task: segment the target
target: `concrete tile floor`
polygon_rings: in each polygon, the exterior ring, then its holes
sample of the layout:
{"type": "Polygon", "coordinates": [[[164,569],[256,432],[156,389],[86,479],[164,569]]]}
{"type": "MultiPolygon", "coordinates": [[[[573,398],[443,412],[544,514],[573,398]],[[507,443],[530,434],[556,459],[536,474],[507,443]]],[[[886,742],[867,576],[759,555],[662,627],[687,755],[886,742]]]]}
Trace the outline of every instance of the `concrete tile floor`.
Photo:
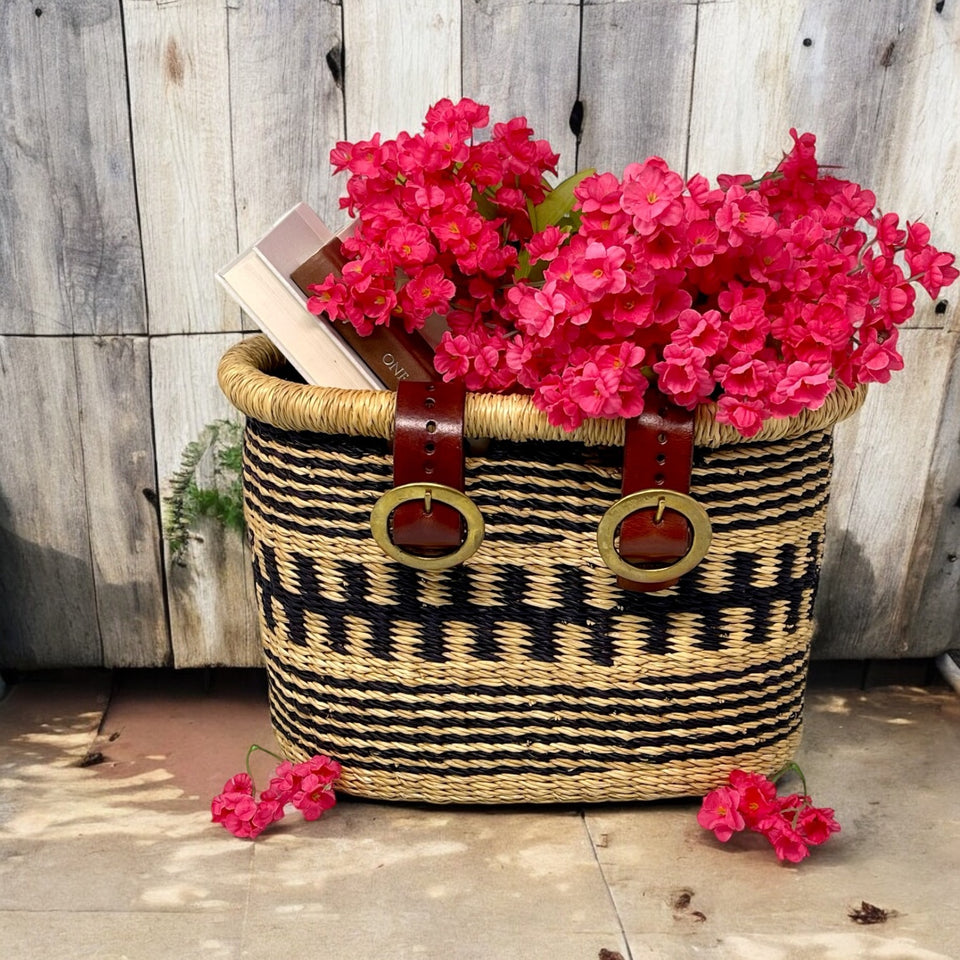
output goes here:
{"type": "MultiPolygon", "coordinates": [[[[697,826],[695,801],[554,808],[456,809],[343,800],[320,821],[308,825],[295,812],[255,843],[237,840],[209,821],[209,799],[242,764],[248,743],[272,744],[261,677],[256,672],[228,671],[205,676],[189,673],[42,675],[13,686],[0,704],[0,957],[117,960],[239,960],[299,956],[464,960],[595,960],[601,957],[733,960],[831,960],[860,957],[893,960],[960,959],[960,699],[947,687],[810,690],[801,761],[816,802],[835,807],[844,831],[799,866],[781,866],[760,837],[720,844],[697,826]],[[892,912],[886,923],[861,927],[847,915],[864,900],[892,912]],[[83,759],[98,752],[103,762],[82,767],[83,759]]],[[[260,755],[264,777],[273,762],[260,755]]]]}

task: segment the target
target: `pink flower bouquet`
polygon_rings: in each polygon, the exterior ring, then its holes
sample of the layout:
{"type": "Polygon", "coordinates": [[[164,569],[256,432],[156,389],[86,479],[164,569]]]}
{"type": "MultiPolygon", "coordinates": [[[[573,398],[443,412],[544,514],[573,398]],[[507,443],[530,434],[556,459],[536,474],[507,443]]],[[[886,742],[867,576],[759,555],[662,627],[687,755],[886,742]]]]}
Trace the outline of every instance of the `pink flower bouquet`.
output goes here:
{"type": "Polygon", "coordinates": [[[336,797],[332,787],[342,772],[340,764],[324,755],[316,755],[303,762],[294,764],[257,745],[251,745],[246,758],[246,771],[236,774],[225,783],[223,791],[211,800],[212,822],[221,824],[231,833],[240,838],[255,839],[271,824],[283,818],[288,804],[301,811],[305,820],[314,821],[336,804],[336,797]],[[266,789],[256,796],[254,781],[250,769],[250,757],[256,751],[265,752],[280,761],[266,789]]]}
{"type": "Polygon", "coordinates": [[[814,135],[790,130],[794,145],[775,168],[761,176],[722,175],[714,187],[699,173],[685,180],[658,156],[628,165],[622,176],[585,170],[551,189],[544,175],[555,171],[558,155],[518,117],[494,126],[489,140],[474,141],[474,131],[488,125],[488,108],[466,99],[440,101],[428,111],[421,133],[337,145],[330,157],[336,170],[350,173],[342,205],[358,218],[355,235],[344,243],[348,261],[342,273],[315,287],[311,310],[351,322],[361,334],[390,322],[417,330],[432,313],[445,316],[449,328],[436,351],[435,366],[445,379],[463,379],[470,391],[525,391],[553,423],[571,431],[588,418],[634,417],[641,412],[650,382],[682,408],[714,403],[716,419],[751,437],[766,420],[817,408],[838,385],[884,382],[904,364],[897,350],[898,327],[913,314],[917,283],[933,298],[957,277],[953,256],[931,247],[928,227],[877,211],[875,194],[852,182],[824,174],[817,165],[814,135]]]}
{"type": "Polygon", "coordinates": [[[831,808],[814,807],[806,791],[806,784],[796,764],[790,764],[771,780],[759,774],[737,770],[730,771],[727,784],[714,789],[703,800],[697,819],[700,826],[712,831],[718,840],[726,843],[733,835],[746,829],[763,835],[773,846],[779,860],[796,863],[807,857],[811,847],[825,843],[833,833],[839,832],[840,827],[831,808]],[[798,773],[803,781],[803,794],[778,795],[776,781],[790,771],[798,773]]]}

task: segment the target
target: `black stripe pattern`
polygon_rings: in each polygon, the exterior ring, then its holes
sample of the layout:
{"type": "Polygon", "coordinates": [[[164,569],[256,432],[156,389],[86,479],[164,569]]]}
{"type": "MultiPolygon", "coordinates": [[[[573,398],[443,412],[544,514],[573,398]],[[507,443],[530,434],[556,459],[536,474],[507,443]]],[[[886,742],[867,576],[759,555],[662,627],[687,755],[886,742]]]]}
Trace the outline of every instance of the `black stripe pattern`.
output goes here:
{"type": "MultiPolygon", "coordinates": [[[[459,800],[484,799],[467,784],[511,783],[503,799],[529,798],[517,778],[554,783],[548,798],[558,799],[556,784],[659,768],[673,770],[666,795],[708,790],[712,770],[731,767],[742,757],[781,759],[785,743],[795,743],[800,724],[813,599],[817,584],[831,464],[831,435],[819,431],[794,440],[698,451],[690,491],[709,512],[715,537],[706,560],[670,590],[645,594],[621,591],[596,552],[596,529],[603,512],[619,498],[619,450],[568,443],[497,443],[467,463],[467,492],[486,518],[485,544],[464,566],[437,573],[418,572],[385,557],[370,537],[369,511],[393,480],[388,444],[378,439],[296,433],[248,420],[245,442],[245,493],[275,727],[295,756],[327,751],[344,763],[346,788],[371,795],[423,798],[410,784],[421,778],[458,784],[449,797],[459,800]],[[676,765],[691,771],[677,788],[676,765]],[[404,787],[380,790],[382,777],[404,787]]],[[[617,797],[657,795],[655,788],[628,792],[617,797]]]]}

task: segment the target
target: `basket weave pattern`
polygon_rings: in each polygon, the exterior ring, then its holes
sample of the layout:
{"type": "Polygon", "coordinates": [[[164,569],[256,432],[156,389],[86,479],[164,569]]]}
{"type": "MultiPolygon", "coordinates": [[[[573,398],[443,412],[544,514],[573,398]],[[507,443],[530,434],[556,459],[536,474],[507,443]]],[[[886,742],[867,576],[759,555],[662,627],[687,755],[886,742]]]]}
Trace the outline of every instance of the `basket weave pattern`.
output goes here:
{"type": "Polygon", "coordinates": [[[622,591],[596,551],[596,529],[603,512],[619,498],[621,450],[568,441],[495,440],[482,456],[467,457],[467,493],[485,515],[486,537],[478,552],[462,566],[437,573],[415,571],[386,558],[369,535],[369,511],[393,480],[388,444],[382,437],[288,428],[249,417],[245,437],[245,499],[274,724],[280,744],[292,759],[327,752],[344,764],[340,789],[362,796],[436,802],[537,802],[642,799],[704,794],[736,766],[770,772],[790,759],[799,741],[814,593],[818,575],[831,464],[829,424],[788,439],[697,447],[690,492],[710,514],[715,536],[706,560],[671,589],[646,595],[622,591]]]}

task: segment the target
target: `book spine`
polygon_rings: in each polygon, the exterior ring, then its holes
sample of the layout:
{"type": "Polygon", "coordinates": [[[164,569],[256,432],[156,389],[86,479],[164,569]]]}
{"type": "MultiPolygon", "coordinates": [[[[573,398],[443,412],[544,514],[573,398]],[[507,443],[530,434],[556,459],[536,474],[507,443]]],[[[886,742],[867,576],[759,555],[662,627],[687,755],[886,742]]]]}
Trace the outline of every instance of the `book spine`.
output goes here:
{"type": "Polygon", "coordinates": [[[335,321],[330,325],[340,337],[345,340],[389,389],[396,390],[398,382],[405,379],[424,381],[438,381],[442,376],[434,369],[432,354],[425,342],[416,334],[399,333],[382,326],[377,326],[369,336],[361,336],[348,321],[335,321]]]}
{"type": "MultiPolygon", "coordinates": [[[[330,321],[324,317],[320,317],[356,352],[388,389],[395,390],[400,380],[437,381],[443,379],[434,367],[432,347],[418,333],[376,325],[372,334],[362,337],[348,321],[330,321]]],[[[339,274],[345,261],[340,248],[340,238],[334,238],[291,274],[292,281],[307,297],[311,296],[310,286],[321,283],[331,272],[339,274]]]]}

